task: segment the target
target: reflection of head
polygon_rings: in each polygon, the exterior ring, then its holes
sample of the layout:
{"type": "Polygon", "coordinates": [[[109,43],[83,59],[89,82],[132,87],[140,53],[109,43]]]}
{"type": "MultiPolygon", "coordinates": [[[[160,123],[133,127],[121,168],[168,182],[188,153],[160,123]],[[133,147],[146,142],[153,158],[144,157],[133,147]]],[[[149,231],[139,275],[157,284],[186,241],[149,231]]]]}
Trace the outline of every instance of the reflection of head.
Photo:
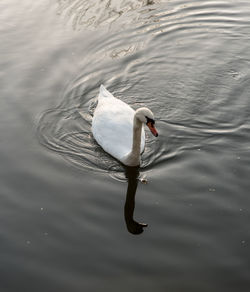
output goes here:
{"type": "Polygon", "coordinates": [[[147,224],[143,223],[139,223],[135,221],[131,221],[130,223],[125,222],[127,223],[127,228],[129,232],[135,235],[137,235],[143,233],[144,230],[143,227],[147,227],[147,224]]]}
{"type": "Polygon", "coordinates": [[[137,234],[141,234],[143,231],[143,227],[147,227],[147,224],[143,223],[139,223],[134,220],[133,217],[135,205],[135,198],[138,182],[139,171],[139,167],[125,167],[125,173],[126,177],[128,180],[128,186],[127,191],[126,200],[124,208],[124,213],[126,225],[129,232],[136,235],[137,234]]]}

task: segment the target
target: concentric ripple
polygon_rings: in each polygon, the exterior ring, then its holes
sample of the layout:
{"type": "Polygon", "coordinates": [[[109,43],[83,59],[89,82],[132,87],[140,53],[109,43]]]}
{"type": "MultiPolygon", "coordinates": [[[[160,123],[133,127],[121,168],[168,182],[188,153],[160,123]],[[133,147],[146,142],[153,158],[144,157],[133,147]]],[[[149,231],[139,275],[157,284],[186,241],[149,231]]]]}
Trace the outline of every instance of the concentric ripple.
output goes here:
{"type": "MultiPolygon", "coordinates": [[[[135,9],[137,17],[133,28],[116,30],[120,23],[129,23],[134,19],[130,10],[125,10],[123,17],[116,20],[116,28],[95,39],[93,49],[83,60],[81,66],[82,70],[67,88],[60,105],[43,113],[38,125],[38,136],[42,144],[61,155],[71,163],[80,169],[112,173],[117,178],[124,178],[122,165],[104,152],[95,142],[91,133],[91,121],[100,84],[104,84],[116,96],[136,109],[142,105],[149,107],[155,114],[160,135],[158,139],[147,135],[146,149],[142,156],[142,173],[149,171],[154,167],[177,159],[189,151],[198,150],[229,142],[237,135],[244,137],[246,124],[249,118],[249,106],[244,98],[245,94],[241,90],[241,85],[244,81],[244,90],[249,90],[249,85],[245,85],[250,75],[246,46],[241,49],[237,40],[247,38],[250,25],[250,20],[245,17],[243,10],[232,9],[230,1],[193,1],[188,3],[184,1],[172,1],[165,3],[155,4],[146,9],[141,6],[135,9]],[[221,139],[221,133],[228,139],[221,139]],[[241,116],[234,114],[240,111],[241,116]]],[[[240,147],[244,150],[249,148],[242,137],[240,147]]],[[[244,0],[240,5],[245,5],[247,10],[249,6],[244,0]]]]}
{"type": "MultiPolygon", "coordinates": [[[[39,141],[48,148],[62,155],[67,160],[75,166],[82,169],[100,172],[107,172],[117,179],[123,180],[124,176],[124,169],[120,163],[105,152],[102,149],[95,141],[92,135],[91,128],[92,115],[97,102],[95,97],[98,91],[98,87],[87,94],[75,99],[75,106],[73,107],[66,104],[65,107],[60,106],[57,108],[49,110],[43,113],[40,119],[38,127],[39,141]],[[80,106],[77,106],[77,99],[80,104],[80,106]]],[[[147,134],[147,145],[143,154],[143,165],[144,171],[148,170],[150,165],[157,160],[157,156],[152,155],[160,145],[147,134]]],[[[64,100],[68,101],[73,100],[66,96],[64,100]]]]}

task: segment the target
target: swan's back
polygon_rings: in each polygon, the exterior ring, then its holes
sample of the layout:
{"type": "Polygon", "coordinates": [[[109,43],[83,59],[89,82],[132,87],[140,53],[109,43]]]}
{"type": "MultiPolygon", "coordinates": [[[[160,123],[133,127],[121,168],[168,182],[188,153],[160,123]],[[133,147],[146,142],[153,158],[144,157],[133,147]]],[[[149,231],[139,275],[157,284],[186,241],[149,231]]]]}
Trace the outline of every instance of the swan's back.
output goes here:
{"type": "MultiPolygon", "coordinates": [[[[125,157],[131,152],[133,139],[133,123],[135,112],[130,106],[120,100],[116,98],[101,84],[98,100],[98,104],[95,110],[92,122],[92,130],[94,137],[98,143],[103,149],[114,157],[123,162],[125,157]]],[[[142,129],[141,152],[144,150],[145,142],[145,134],[144,129],[142,129]]]]}

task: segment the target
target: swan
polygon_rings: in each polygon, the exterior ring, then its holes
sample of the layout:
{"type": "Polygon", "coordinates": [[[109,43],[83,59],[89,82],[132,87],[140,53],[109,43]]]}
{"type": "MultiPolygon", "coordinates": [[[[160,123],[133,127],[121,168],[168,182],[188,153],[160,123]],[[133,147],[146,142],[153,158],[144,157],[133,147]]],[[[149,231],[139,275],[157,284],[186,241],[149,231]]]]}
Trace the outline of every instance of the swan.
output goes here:
{"type": "Polygon", "coordinates": [[[155,124],[153,112],[145,107],[140,108],[135,111],[127,104],[116,98],[101,84],[98,98],[98,103],[93,115],[92,124],[92,131],[94,138],[101,147],[109,154],[117,159],[125,165],[130,166],[140,166],[140,154],[144,151],[145,143],[145,133],[143,124],[147,125],[153,135],[157,138],[158,134],[154,124],[155,124]]]}

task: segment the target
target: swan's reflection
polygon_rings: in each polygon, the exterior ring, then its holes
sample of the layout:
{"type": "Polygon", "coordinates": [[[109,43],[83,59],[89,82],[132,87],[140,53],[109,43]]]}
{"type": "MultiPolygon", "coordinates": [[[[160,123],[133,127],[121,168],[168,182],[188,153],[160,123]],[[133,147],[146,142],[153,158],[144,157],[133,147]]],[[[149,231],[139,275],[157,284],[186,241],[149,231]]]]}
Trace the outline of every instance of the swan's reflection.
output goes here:
{"type": "Polygon", "coordinates": [[[126,200],[124,208],[124,215],[127,228],[130,233],[135,234],[141,234],[143,231],[143,227],[147,227],[147,224],[143,223],[139,223],[134,220],[133,217],[135,205],[135,197],[138,183],[139,171],[139,167],[130,167],[124,166],[125,170],[125,174],[128,181],[128,185],[126,197],[126,200]]]}

